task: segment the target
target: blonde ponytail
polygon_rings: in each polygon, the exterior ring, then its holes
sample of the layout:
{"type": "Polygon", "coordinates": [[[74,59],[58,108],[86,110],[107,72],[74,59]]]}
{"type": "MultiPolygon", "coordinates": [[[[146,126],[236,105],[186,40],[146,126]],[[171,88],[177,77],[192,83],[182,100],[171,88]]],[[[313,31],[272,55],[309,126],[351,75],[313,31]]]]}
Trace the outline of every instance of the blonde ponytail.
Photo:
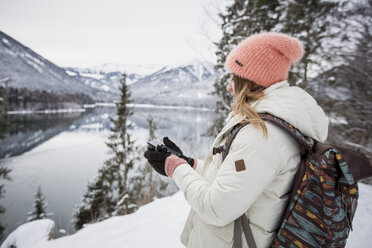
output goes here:
{"type": "Polygon", "coordinates": [[[234,114],[239,114],[245,117],[244,122],[248,122],[252,124],[257,128],[263,131],[265,137],[267,137],[268,133],[265,123],[253,108],[251,104],[261,99],[265,96],[264,91],[265,87],[259,85],[250,80],[240,77],[232,73],[232,79],[234,82],[235,97],[233,106],[233,110],[234,114]]]}

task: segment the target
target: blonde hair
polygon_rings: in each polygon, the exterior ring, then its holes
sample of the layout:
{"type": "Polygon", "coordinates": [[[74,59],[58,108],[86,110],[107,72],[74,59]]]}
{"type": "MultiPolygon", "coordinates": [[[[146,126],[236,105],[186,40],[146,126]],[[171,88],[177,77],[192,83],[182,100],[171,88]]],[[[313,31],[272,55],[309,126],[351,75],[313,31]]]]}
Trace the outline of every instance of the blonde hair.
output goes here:
{"type": "Polygon", "coordinates": [[[268,133],[265,123],[262,119],[253,108],[251,104],[261,99],[265,96],[264,91],[265,87],[257,84],[252,81],[238,76],[232,73],[232,79],[234,83],[235,97],[233,106],[233,110],[234,114],[239,114],[245,117],[243,123],[248,122],[252,124],[257,128],[262,130],[266,138],[268,133]]]}

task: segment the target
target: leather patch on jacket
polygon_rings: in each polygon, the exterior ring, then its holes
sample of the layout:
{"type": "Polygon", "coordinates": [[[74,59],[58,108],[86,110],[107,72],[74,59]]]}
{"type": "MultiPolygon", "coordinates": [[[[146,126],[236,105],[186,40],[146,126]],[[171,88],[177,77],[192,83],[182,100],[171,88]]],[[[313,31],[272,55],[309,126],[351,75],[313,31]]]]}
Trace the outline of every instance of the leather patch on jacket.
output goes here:
{"type": "Polygon", "coordinates": [[[242,171],[246,169],[245,165],[244,160],[239,160],[235,161],[235,167],[237,172],[242,171]]]}

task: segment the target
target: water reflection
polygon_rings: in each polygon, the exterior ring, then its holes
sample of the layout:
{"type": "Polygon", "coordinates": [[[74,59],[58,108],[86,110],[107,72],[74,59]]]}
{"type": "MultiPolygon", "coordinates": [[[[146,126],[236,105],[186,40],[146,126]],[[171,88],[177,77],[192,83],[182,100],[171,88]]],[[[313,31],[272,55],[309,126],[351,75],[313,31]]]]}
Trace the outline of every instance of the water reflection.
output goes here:
{"type": "MultiPolygon", "coordinates": [[[[6,151],[9,157],[1,161],[13,171],[9,174],[13,180],[5,183],[7,192],[3,201],[7,211],[5,215],[7,226],[5,231],[6,235],[18,226],[26,221],[27,214],[32,208],[34,194],[39,186],[43,189],[48,207],[47,212],[53,212],[53,219],[56,223],[56,235],[60,227],[66,229],[69,234],[75,232],[71,223],[72,214],[75,204],[79,203],[86,188],[87,182],[95,176],[98,169],[109,156],[105,145],[111,124],[109,117],[114,117],[116,109],[112,107],[100,107],[81,113],[11,116],[17,127],[0,146],[1,151],[6,151]]],[[[130,125],[129,129],[138,146],[146,147],[148,135],[148,126],[147,117],[152,116],[158,128],[156,132],[157,137],[169,136],[188,156],[204,157],[208,151],[212,142],[211,138],[204,135],[213,117],[213,112],[193,110],[141,108],[137,107],[134,111],[134,115],[129,118],[130,125]]],[[[173,194],[177,189],[173,183],[167,188],[165,194],[173,194]]]]}
{"type": "Polygon", "coordinates": [[[9,157],[19,155],[27,151],[28,151],[61,132],[65,130],[75,121],[88,113],[86,112],[82,113],[79,112],[75,113],[47,114],[28,114],[10,115],[11,128],[5,135],[5,139],[0,141],[0,153],[5,157],[9,157]]]}

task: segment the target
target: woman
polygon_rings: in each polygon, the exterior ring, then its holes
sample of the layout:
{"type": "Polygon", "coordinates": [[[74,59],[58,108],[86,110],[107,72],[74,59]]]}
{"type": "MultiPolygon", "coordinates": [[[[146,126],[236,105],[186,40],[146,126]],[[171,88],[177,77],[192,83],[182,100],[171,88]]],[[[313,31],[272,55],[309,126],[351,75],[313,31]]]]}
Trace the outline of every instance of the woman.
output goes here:
{"type": "MultiPolygon", "coordinates": [[[[261,33],[249,37],[238,45],[228,56],[226,66],[231,71],[231,79],[227,87],[234,100],[233,111],[229,114],[225,126],[215,139],[213,147],[223,146],[233,127],[239,123],[248,122],[238,133],[232,143],[227,157],[222,161],[221,153],[214,154],[212,149],[203,163],[197,160],[191,168],[185,160],[161,150],[157,151],[148,150],[145,155],[154,168],[161,169],[176,182],[191,207],[190,213],[181,236],[182,243],[188,247],[215,247],[232,247],[234,242],[234,221],[245,213],[250,221],[250,227],[257,247],[269,247],[273,241],[288,200],[294,176],[300,160],[300,149],[297,141],[280,128],[261,119],[257,113],[269,113],[283,119],[297,128],[305,135],[321,142],[326,139],[328,130],[328,120],[323,111],[309,94],[297,87],[290,87],[286,80],[291,63],[298,61],[303,55],[302,43],[298,40],[282,33],[261,33]]],[[[242,247],[247,247],[246,241],[242,247]]],[[[169,140],[165,140],[171,147],[169,140]]]]}

